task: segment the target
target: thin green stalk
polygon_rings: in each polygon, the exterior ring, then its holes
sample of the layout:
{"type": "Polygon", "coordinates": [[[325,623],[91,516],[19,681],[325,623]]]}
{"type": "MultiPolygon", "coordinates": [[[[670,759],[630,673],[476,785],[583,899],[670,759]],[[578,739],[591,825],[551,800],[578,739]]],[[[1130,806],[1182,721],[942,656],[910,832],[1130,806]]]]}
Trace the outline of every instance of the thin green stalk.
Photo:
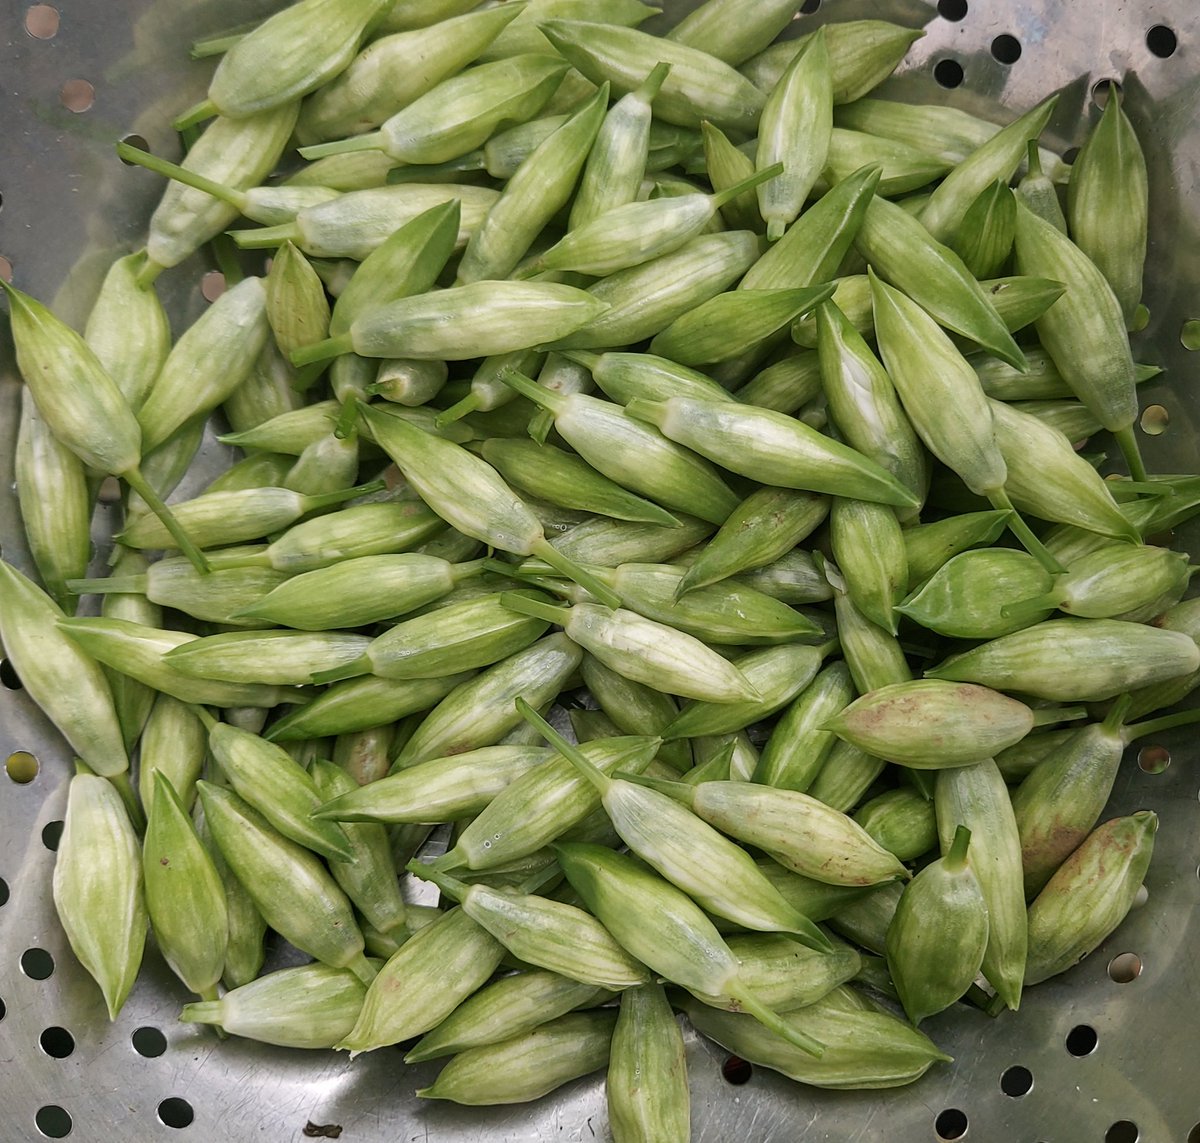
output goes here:
{"type": "Polygon", "coordinates": [[[561,735],[522,698],[516,698],[516,706],[523,718],[540,732],[547,742],[572,764],[602,795],[611,787],[612,779],[601,771],[583,755],[581,751],[561,735]]]}
{"type": "Polygon", "coordinates": [[[1133,480],[1143,482],[1148,479],[1147,472],[1141,455],[1139,446],[1132,425],[1117,431],[1113,434],[1121,450],[1133,480]]]}
{"type": "Polygon", "coordinates": [[[1200,721],[1200,709],[1191,709],[1186,711],[1163,716],[1124,727],[1124,734],[1127,741],[1132,741],[1145,736],[1155,734],[1181,726],[1194,724],[1200,721]]]}
{"type": "Polygon", "coordinates": [[[219,110],[211,100],[206,98],[190,108],[172,122],[173,129],[181,133],[219,114],[219,110]]]}
{"type": "Polygon", "coordinates": [[[1087,718],[1089,712],[1085,706],[1077,706],[1042,708],[1033,710],[1034,722],[1035,727],[1087,718]]]}
{"type": "Polygon", "coordinates": [[[208,574],[210,567],[203,553],[179,523],[171,510],[157,492],[143,476],[139,467],[135,466],[121,474],[129,485],[147,504],[163,524],[182,552],[186,557],[201,574],[208,574]]]}
{"type": "Polygon", "coordinates": [[[957,827],[949,850],[943,859],[943,865],[948,871],[958,872],[965,868],[971,835],[971,830],[960,823],[957,827]]]}
{"type": "Polygon", "coordinates": [[[538,541],[532,546],[531,554],[543,560],[563,575],[588,591],[598,602],[612,609],[620,608],[622,604],[620,597],[595,576],[554,548],[548,540],[543,539],[538,541]]]}
{"type": "Polygon", "coordinates": [[[1008,527],[1026,550],[1052,575],[1062,574],[1064,569],[1060,564],[1038,539],[1013,506],[1006,491],[1001,488],[988,493],[988,499],[994,509],[1009,511],[1008,527]]]}
{"type": "Polygon", "coordinates": [[[381,150],[382,132],[376,131],[345,139],[299,148],[300,156],[308,161],[332,155],[364,150],[381,150]]]}

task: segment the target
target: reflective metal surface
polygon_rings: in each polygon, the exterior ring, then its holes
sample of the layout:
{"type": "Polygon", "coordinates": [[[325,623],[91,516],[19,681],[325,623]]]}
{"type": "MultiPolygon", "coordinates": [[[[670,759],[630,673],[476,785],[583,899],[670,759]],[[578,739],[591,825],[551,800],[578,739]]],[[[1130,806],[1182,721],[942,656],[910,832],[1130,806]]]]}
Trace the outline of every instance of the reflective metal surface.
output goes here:
{"type": "MultiPolygon", "coordinates": [[[[416,1100],[412,1092],[432,1079],[436,1067],[404,1068],[397,1048],[356,1059],[226,1041],[174,1019],[186,997],[153,950],[118,1022],[107,1023],[98,990],[73,961],[49,904],[53,830],[64,809],[70,753],[21,692],[0,686],[0,760],[21,749],[37,756],[38,774],[26,784],[0,776],[0,1141],[69,1136],[73,1139],[288,1141],[304,1138],[307,1125],[340,1125],[342,1139],[356,1143],[591,1141],[608,1137],[601,1082],[583,1080],[532,1106],[473,1110],[416,1100]]],[[[695,1138],[702,1141],[916,1143],[953,1138],[1012,1143],[1192,1143],[1200,1139],[1200,908],[1200,752],[1193,731],[1162,735],[1172,761],[1161,773],[1144,772],[1131,749],[1106,817],[1150,806],[1162,816],[1145,902],[1103,947],[1076,969],[1027,993],[1020,1012],[991,1019],[961,1004],[924,1027],[955,1059],[908,1088],[879,1093],[835,1093],[802,1088],[760,1069],[741,1087],[722,1079],[723,1051],[688,1033],[695,1138]]],[[[1060,149],[1079,144],[1097,80],[1118,79],[1148,156],[1153,197],[1147,328],[1136,336],[1135,357],[1167,367],[1163,379],[1143,388],[1143,404],[1165,409],[1166,431],[1141,440],[1150,468],[1161,471],[1197,470],[1196,360],[1180,339],[1186,321],[1200,317],[1200,131],[1197,101],[1200,17],[1193,0],[942,0],[942,14],[915,0],[826,0],[815,13],[797,17],[797,31],[827,20],[885,16],[928,31],[886,92],[894,97],[944,101],[1001,120],[1062,88],[1049,140],[1060,149]],[[932,77],[944,59],[962,67],[962,84],[946,89],[932,77]]],[[[135,245],[160,188],[153,178],[118,163],[113,141],[136,132],[164,153],[171,145],[169,118],[201,95],[211,64],[187,62],[186,46],[195,36],[220,31],[273,7],[262,0],[117,0],[64,7],[54,36],[40,39],[55,22],[46,7],[5,0],[0,8],[0,260],[0,271],[77,323],[86,312],[110,257],[135,245]]],[[[0,323],[0,541],[5,559],[29,568],[11,488],[17,390],[6,323],[0,323]]],[[[179,331],[203,308],[198,282],[207,268],[195,260],[160,280],[179,331]]],[[[1184,528],[1177,543],[1200,553],[1200,531],[1184,528]]]]}

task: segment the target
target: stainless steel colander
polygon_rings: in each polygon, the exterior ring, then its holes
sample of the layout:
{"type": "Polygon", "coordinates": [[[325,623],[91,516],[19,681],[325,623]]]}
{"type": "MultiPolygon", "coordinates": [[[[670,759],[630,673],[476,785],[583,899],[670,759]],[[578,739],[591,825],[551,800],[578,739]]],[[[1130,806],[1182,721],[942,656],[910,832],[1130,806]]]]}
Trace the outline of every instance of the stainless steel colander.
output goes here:
{"type": "MultiPolygon", "coordinates": [[[[118,1021],[108,1023],[99,991],[74,960],[53,914],[50,881],[71,762],[70,752],[5,669],[0,673],[0,876],[0,1143],[42,1138],[281,1142],[321,1136],[356,1143],[584,1143],[608,1137],[601,1078],[582,1080],[531,1106],[474,1110],[415,1099],[413,1091],[431,1081],[435,1065],[406,1069],[396,1048],[360,1057],[269,1048],[175,1021],[187,997],[153,950],[118,1021]]],[[[1200,1143],[1200,744],[1183,728],[1129,752],[1105,817],[1153,807],[1162,818],[1144,900],[1112,938],[1075,970],[1027,992],[1020,1012],[991,1019],[961,1004],[924,1027],[954,1059],[907,1088],[881,1092],[829,1092],[797,1086],[761,1068],[739,1085],[723,1074],[726,1052],[688,1032],[695,1140],[758,1143],[918,1143],[955,1139],[1003,1143],[1200,1143]]],[[[1002,122],[1059,88],[1063,92],[1047,138],[1059,150],[1079,145],[1107,80],[1119,83],[1150,164],[1151,216],[1146,328],[1135,336],[1135,358],[1165,367],[1163,377],[1143,388],[1142,448],[1152,471],[1199,470],[1196,381],[1200,338],[1200,6],[1193,0],[892,0],[808,0],[794,24],[798,32],[835,20],[882,16],[927,31],[883,92],[893,98],[946,102],[1002,122]]],[[[164,154],[173,146],[169,118],[200,97],[212,65],[187,61],[188,43],[279,7],[270,0],[74,0],[54,6],[6,0],[0,8],[0,273],[79,324],[113,255],[136,246],[161,186],[115,159],[112,144],[134,133],[164,154]]],[[[0,537],[4,558],[30,570],[11,484],[19,391],[6,323],[0,324],[0,537]]],[[[195,259],[159,280],[178,331],[201,311],[204,264],[195,259]]],[[[1183,528],[1175,546],[1200,553],[1200,528],[1183,528]]],[[[95,539],[103,557],[107,522],[101,512],[95,539]]],[[[221,446],[209,443],[206,461],[219,467],[221,446]]],[[[663,0],[669,15],[692,5],[663,0]]]]}

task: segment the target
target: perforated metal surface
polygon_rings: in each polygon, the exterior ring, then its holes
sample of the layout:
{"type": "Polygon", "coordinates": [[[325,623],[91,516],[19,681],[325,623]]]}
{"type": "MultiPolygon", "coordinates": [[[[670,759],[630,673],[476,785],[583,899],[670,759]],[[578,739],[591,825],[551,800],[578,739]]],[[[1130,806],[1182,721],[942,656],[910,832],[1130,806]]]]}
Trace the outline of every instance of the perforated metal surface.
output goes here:
{"type": "MultiPolygon", "coordinates": [[[[97,988],[76,965],[54,919],[49,893],[54,826],[64,811],[70,752],[6,674],[0,692],[0,760],[21,749],[36,755],[38,774],[27,784],[0,776],[0,1141],[42,1138],[300,1140],[307,1124],[338,1124],[352,1143],[591,1140],[607,1138],[600,1079],[583,1080],[532,1106],[477,1111],[418,1101],[412,1092],[432,1080],[434,1066],[406,1070],[396,1049],[358,1058],[268,1048],[175,1023],[186,994],[153,951],[118,1022],[108,1024],[97,988]]],[[[1172,762],[1159,774],[1139,769],[1135,747],[1126,760],[1106,817],[1150,806],[1162,817],[1145,902],[1102,948],[1075,970],[1027,993],[1020,1012],[993,1020],[963,1005],[926,1023],[926,1029],[955,1059],[908,1088],[876,1094],[823,1092],[797,1086],[760,1069],[741,1087],[722,1078],[723,1051],[688,1033],[695,1139],[782,1143],[793,1140],[918,1143],[949,1137],[1015,1143],[1196,1143],[1200,1138],[1200,968],[1200,779],[1195,732],[1180,730],[1161,736],[1172,762]]],[[[1167,431],[1142,439],[1149,466],[1158,471],[1197,470],[1195,358],[1180,342],[1185,321],[1200,317],[1200,115],[1200,15],[1193,0],[943,0],[940,11],[914,0],[828,0],[798,20],[798,31],[828,20],[884,16],[928,31],[885,92],[893,97],[945,101],[1000,120],[1063,87],[1048,139],[1060,149],[1079,144],[1097,80],[1119,79],[1149,159],[1152,202],[1148,327],[1136,337],[1136,358],[1166,366],[1164,379],[1143,388],[1142,403],[1166,409],[1167,431]]],[[[200,96],[211,65],[187,63],[185,46],[197,35],[222,30],[274,7],[263,0],[121,0],[63,5],[55,35],[41,39],[54,23],[52,12],[4,0],[0,4],[0,271],[77,323],[85,314],[111,256],[135,246],[160,188],[113,157],[112,142],[135,131],[162,153],[171,149],[170,117],[200,96]]],[[[29,569],[11,487],[18,393],[6,323],[0,323],[0,541],[5,559],[29,569]]],[[[198,284],[207,267],[193,261],[160,281],[178,331],[204,307],[198,284]]],[[[1200,553],[1200,530],[1185,528],[1176,544],[1200,553]]]]}

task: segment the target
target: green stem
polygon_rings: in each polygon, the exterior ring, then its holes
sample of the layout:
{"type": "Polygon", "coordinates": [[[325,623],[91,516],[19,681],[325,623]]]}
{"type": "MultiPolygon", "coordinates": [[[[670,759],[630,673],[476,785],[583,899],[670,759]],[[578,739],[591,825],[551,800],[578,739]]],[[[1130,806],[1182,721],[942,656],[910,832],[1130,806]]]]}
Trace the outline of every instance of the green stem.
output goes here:
{"type": "Polygon", "coordinates": [[[1123,725],[1129,709],[1133,701],[1131,693],[1121,695],[1107,713],[1101,724],[1104,731],[1110,735],[1121,735],[1124,739],[1125,731],[1123,725]]]}
{"type": "Polygon", "coordinates": [[[178,1018],[181,1022],[219,1025],[224,1015],[223,1002],[219,1000],[188,1003],[184,1006],[178,1018]]]}
{"type": "Polygon", "coordinates": [[[1033,727],[1038,727],[1056,724],[1056,723],[1074,721],[1087,718],[1089,713],[1086,706],[1079,706],[1041,708],[1033,710],[1033,727]]]}
{"type": "Polygon", "coordinates": [[[970,829],[960,823],[957,827],[949,850],[943,858],[943,867],[951,872],[959,872],[965,868],[971,835],[970,829]]]}
{"type": "Polygon", "coordinates": [[[539,444],[544,444],[554,424],[553,413],[547,408],[541,408],[530,420],[527,431],[530,438],[539,444]]]}
{"type": "Polygon", "coordinates": [[[1041,177],[1043,173],[1040,162],[1039,148],[1037,139],[1030,139],[1027,143],[1027,151],[1028,173],[1029,177],[1041,177]]]}
{"type": "Polygon", "coordinates": [[[620,597],[594,575],[553,547],[544,537],[533,545],[530,554],[539,557],[560,573],[585,589],[600,603],[612,609],[620,608],[622,604],[620,597]]]}
{"type": "Polygon", "coordinates": [[[655,66],[633,93],[638,98],[648,103],[652,102],[659,92],[671,69],[671,64],[662,60],[655,66]]]}
{"type": "Polygon", "coordinates": [[[225,202],[244,212],[246,197],[243,193],[142,149],[121,141],[116,144],[117,153],[124,160],[199,190],[225,202]]]}
{"type": "Polygon", "coordinates": [[[1145,482],[1148,478],[1146,469],[1140,453],[1140,449],[1132,425],[1112,433],[1121,450],[1133,480],[1145,482]]]}
{"type": "Polygon", "coordinates": [[[553,747],[590,781],[603,797],[611,786],[612,779],[602,772],[587,759],[577,747],[562,736],[522,698],[516,698],[516,706],[522,717],[539,731],[549,744],[553,747]]]}
{"type": "Polygon", "coordinates": [[[160,520],[185,556],[201,574],[207,574],[210,569],[208,562],[200,549],[192,540],[161,497],[145,478],[137,465],[119,474],[146,503],[160,520]]]}
{"type": "Polygon", "coordinates": [[[1062,574],[1064,569],[1038,539],[1013,506],[1005,489],[1001,487],[988,493],[987,497],[993,508],[1010,512],[1008,527],[1026,550],[1052,575],[1062,574]]]}
{"type": "Polygon", "coordinates": [[[571,611],[569,607],[555,606],[511,592],[502,592],[500,596],[501,605],[518,613],[541,619],[562,626],[569,622],[571,611]]]}
{"type": "Polygon", "coordinates": [[[300,236],[297,224],[290,222],[271,227],[261,227],[252,229],[236,230],[228,232],[239,249],[267,249],[277,247],[288,241],[299,241],[300,236]]]}
{"type": "Polygon", "coordinates": [[[191,59],[198,60],[224,54],[244,38],[247,32],[231,33],[194,41],[189,53],[191,59]]]}
{"type": "Polygon", "coordinates": [[[720,191],[715,192],[708,197],[715,211],[728,203],[742,194],[753,189],[759,185],[776,177],[783,172],[785,166],[781,163],[775,163],[720,191]]]}
{"type": "Polygon", "coordinates": [[[810,1055],[819,1058],[824,1054],[825,1048],[823,1044],[787,1023],[777,1012],[763,1004],[751,993],[743,988],[739,991],[730,990],[730,994],[744,1010],[767,1028],[810,1055]]]}
{"type": "Polygon", "coordinates": [[[434,420],[434,424],[437,429],[441,429],[478,409],[481,401],[479,393],[473,390],[459,401],[447,409],[439,413],[434,420]]]}
{"type": "Polygon", "coordinates": [[[325,339],[294,350],[290,356],[291,363],[297,367],[331,359],[343,354],[353,352],[354,348],[351,334],[347,332],[337,337],[325,339]]]}
{"type": "Polygon", "coordinates": [[[206,98],[189,109],[173,121],[172,126],[175,131],[182,133],[188,129],[218,115],[220,111],[211,100],[206,98]]]}
{"type": "MultiPolygon", "coordinates": [[[[450,577],[456,585],[463,580],[481,576],[487,569],[488,560],[484,559],[461,562],[450,566],[450,577]]],[[[508,575],[508,565],[504,565],[506,570],[501,574],[508,575]]]]}
{"type": "Polygon", "coordinates": [[[354,397],[347,397],[342,403],[334,428],[334,436],[338,439],[344,439],[355,431],[358,414],[358,399],[354,397]]]}
{"type": "Polygon", "coordinates": [[[342,140],[334,141],[300,148],[299,153],[306,161],[337,154],[368,150],[383,150],[382,143],[383,136],[380,130],[342,140]]]}
{"type": "Polygon", "coordinates": [[[313,684],[322,685],[370,674],[373,665],[368,655],[364,654],[351,662],[329,669],[312,673],[309,679],[313,684]]]}
{"type": "Polygon", "coordinates": [[[125,770],[118,774],[109,776],[108,780],[116,790],[124,803],[132,825],[137,833],[142,834],[146,826],[146,819],[137,794],[133,787],[130,776],[129,771],[125,770]]]}
{"type": "Polygon", "coordinates": [[[498,376],[500,380],[542,408],[557,413],[562,407],[563,397],[541,385],[526,375],[512,368],[501,370],[498,376]]]}
{"type": "Polygon", "coordinates": [[[65,584],[68,591],[76,595],[88,593],[101,594],[146,594],[148,577],[143,575],[120,576],[92,579],[68,579],[65,584]]]}
{"type": "Polygon", "coordinates": [[[1052,591],[1042,595],[1004,605],[1000,608],[1000,613],[1003,618],[1015,620],[1024,623],[1033,623],[1040,619],[1044,612],[1054,610],[1062,601],[1057,593],[1052,591]]]}
{"type": "Polygon", "coordinates": [[[1200,722],[1200,709],[1191,709],[1186,711],[1163,716],[1124,727],[1124,737],[1127,743],[1148,735],[1156,734],[1180,726],[1189,725],[1200,722]]]}
{"type": "Polygon", "coordinates": [[[426,863],[413,859],[405,865],[406,870],[421,879],[436,885],[441,892],[457,902],[461,902],[469,887],[466,883],[443,872],[426,863]]]}
{"type": "Polygon", "coordinates": [[[304,513],[307,514],[340,504],[348,500],[367,495],[380,491],[386,487],[386,482],[382,479],[377,479],[360,485],[327,493],[303,496],[304,513]]]}
{"type": "Polygon", "coordinates": [[[349,963],[343,966],[353,972],[365,986],[370,987],[378,973],[377,969],[373,967],[362,953],[358,953],[349,963]]]}
{"type": "MultiPolygon", "coordinates": [[[[673,798],[689,808],[693,806],[695,799],[693,784],[688,780],[689,775],[685,775],[682,781],[667,780],[621,770],[614,772],[613,777],[646,787],[673,798]]],[[[732,739],[727,749],[723,749],[714,759],[695,769],[705,768],[723,759],[727,768],[728,762],[732,755],[734,743],[732,739]]]]}
{"type": "Polygon", "coordinates": [[[192,705],[190,709],[195,716],[200,720],[209,734],[220,724],[218,719],[205,707],[198,705],[192,705]]]}

